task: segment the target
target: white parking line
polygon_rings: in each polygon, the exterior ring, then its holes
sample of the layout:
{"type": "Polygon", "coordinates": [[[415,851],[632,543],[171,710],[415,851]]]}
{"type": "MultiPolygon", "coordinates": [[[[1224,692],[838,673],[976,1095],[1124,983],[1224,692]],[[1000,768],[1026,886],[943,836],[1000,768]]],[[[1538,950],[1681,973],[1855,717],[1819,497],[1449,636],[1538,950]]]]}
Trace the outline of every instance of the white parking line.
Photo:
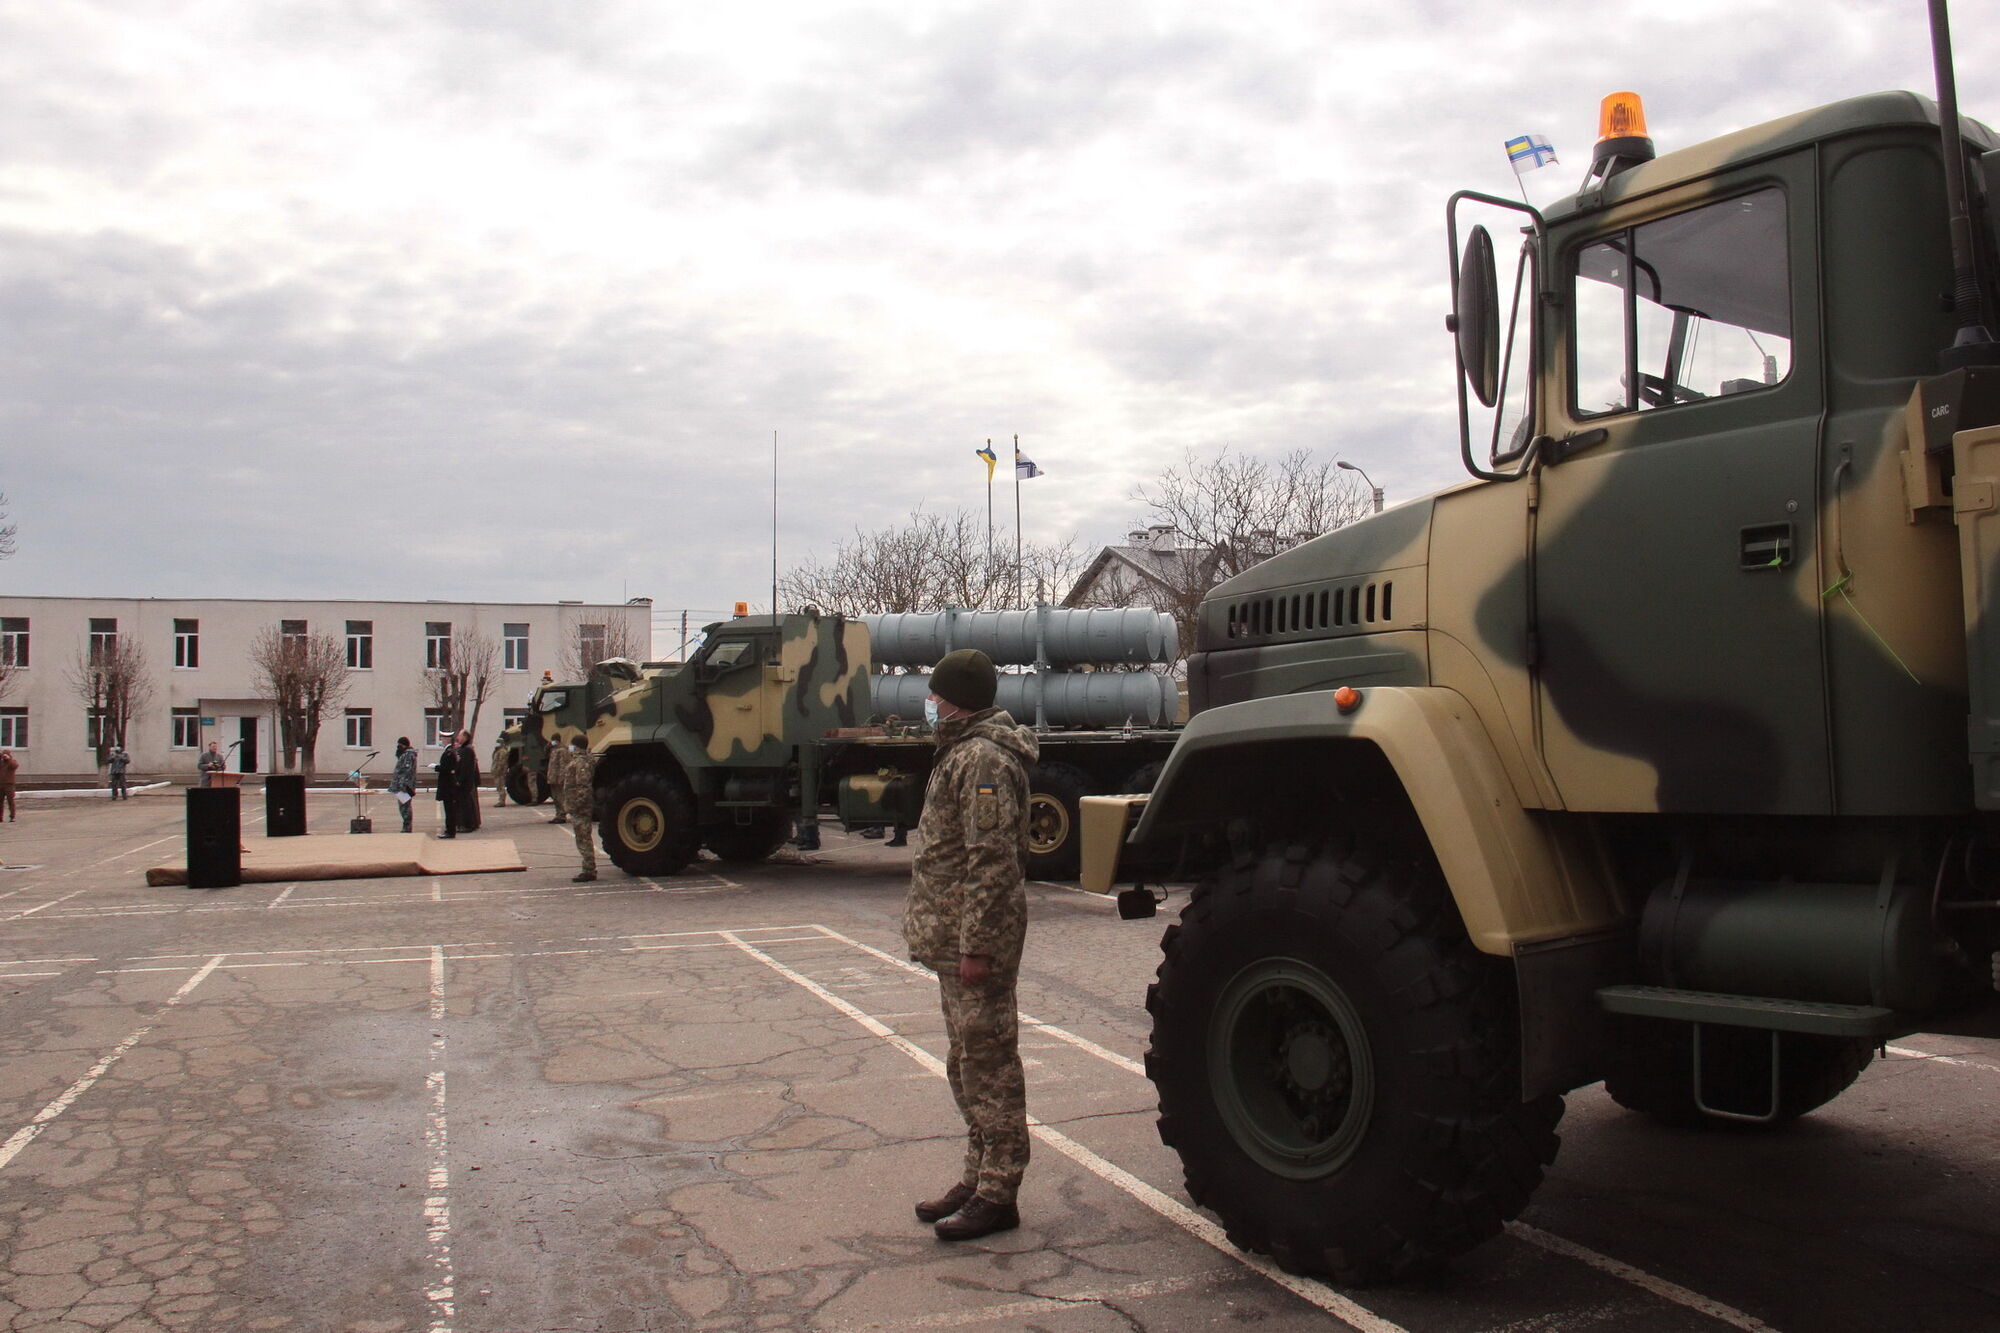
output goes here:
{"type": "Polygon", "coordinates": [[[1888,1045],[1883,1048],[1889,1054],[1952,1066],[1980,1069],[1990,1073],[2000,1072],[1994,1065],[1970,1058],[1938,1054],[1911,1047],[1888,1045]]]}
{"type": "Polygon", "coordinates": [[[266,905],[267,910],[277,908],[285,902],[298,887],[296,883],[286,886],[273,901],[266,905]]]}
{"type": "Polygon", "coordinates": [[[43,903],[37,906],[0,919],[0,922],[10,922],[26,918],[77,896],[88,890],[80,889],[43,903]]]}
{"type": "Polygon", "coordinates": [[[429,1019],[432,1027],[427,1078],[430,1100],[424,1139],[430,1158],[424,1209],[431,1278],[426,1294],[432,1310],[431,1333],[450,1333],[455,1306],[455,1280],[451,1249],[450,1188],[448,1145],[446,1052],[445,1022],[447,1015],[444,992],[445,959],[441,946],[430,947],[429,1019]]]}
{"type": "MultiPolygon", "coordinates": [[[[135,1030],[103,1057],[81,1078],[41,1110],[29,1123],[18,1130],[0,1148],[0,1170],[4,1168],[41,1133],[44,1127],[62,1114],[130,1050],[156,1027],[159,1020],[157,1016],[135,1030]]],[[[161,1007],[161,1013],[177,1005],[209,976],[223,962],[225,955],[218,954],[177,989],[161,1007]]]]}
{"type": "Polygon", "coordinates": [[[1749,1333],[1775,1333],[1772,1326],[1742,1311],[1650,1273],[1524,1223],[1516,1221],[1506,1224],[1509,1234],[1553,1253],[1576,1260],[1670,1301],[1749,1333]]]}
{"type": "MultiPolygon", "coordinates": [[[[1116,1188],[1122,1190],[1189,1233],[1313,1305],[1337,1317],[1361,1333],[1406,1333],[1401,1327],[1315,1281],[1286,1273],[1270,1260],[1235,1249],[1220,1226],[1068,1137],[1030,1116],[1030,1133],[1116,1188]]],[[[742,951],[809,992],[899,1050],[937,1077],[945,1077],[944,1062],[850,1003],[727,930],[720,933],[742,951]]]]}

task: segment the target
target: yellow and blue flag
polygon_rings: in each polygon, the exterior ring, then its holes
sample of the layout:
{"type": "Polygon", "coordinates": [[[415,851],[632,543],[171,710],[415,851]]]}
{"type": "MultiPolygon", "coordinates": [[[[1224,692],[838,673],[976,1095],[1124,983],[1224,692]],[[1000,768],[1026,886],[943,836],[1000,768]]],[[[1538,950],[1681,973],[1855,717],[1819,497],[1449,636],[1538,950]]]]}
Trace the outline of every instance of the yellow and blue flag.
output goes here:
{"type": "Polygon", "coordinates": [[[1546,137],[1535,135],[1524,135],[1507,140],[1505,146],[1510,162],[1517,176],[1548,165],[1557,164],[1557,155],[1546,137]]]}
{"type": "Polygon", "coordinates": [[[976,455],[984,461],[987,469],[987,479],[990,485],[997,462],[997,457],[989,442],[986,446],[975,451],[976,455]]]}

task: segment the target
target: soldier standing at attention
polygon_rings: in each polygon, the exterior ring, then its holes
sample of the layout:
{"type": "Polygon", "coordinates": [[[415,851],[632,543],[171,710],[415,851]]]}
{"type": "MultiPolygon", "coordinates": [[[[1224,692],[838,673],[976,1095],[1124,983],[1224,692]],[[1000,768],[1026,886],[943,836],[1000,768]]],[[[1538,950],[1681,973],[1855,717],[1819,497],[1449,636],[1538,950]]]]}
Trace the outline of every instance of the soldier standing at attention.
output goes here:
{"type": "Polygon", "coordinates": [[[923,844],[913,860],[912,882],[903,925],[911,958],[937,972],[950,1045],[946,1071],[969,1134],[961,1180],[939,1198],[916,1204],[916,1215],[946,1241],[968,1240],[1018,1226],[1017,1193],[1029,1156],[1024,1074],[1019,1056],[1016,988],[1026,926],[1024,871],[1027,839],[1028,767],[1039,755],[1034,734],[993,705],[998,679],[992,660],[976,649],[948,653],[933,670],[925,710],[935,729],[938,752],[918,827],[923,844]]]}
{"type": "Polygon", "coordinates": [[[572,748],[566,758],[562,807],[573,825],[576,844],[581,863],[581,871],[573,877],[573,882],[588,882],[596,880],[595,831],[593,818],[594,776],[599,756],[587,750],[583,738],[579,736],[572,739],[572,748]]]}
{"type": "Polygon", "coordinates": [[[128,771],[130,763],[130,756],[123,746],[114,744],[107,754],[107,767],[111,800],[129,799],[128,771]]]}
{"type": "Polygon", "coordinates": [[[569,747],[559,740],[554,740],[549,743],[546,776],[556,814],[549,822],[553,824],[562,824],[567,822],[565,791],[567,786],[569,766],[569,747]]]}

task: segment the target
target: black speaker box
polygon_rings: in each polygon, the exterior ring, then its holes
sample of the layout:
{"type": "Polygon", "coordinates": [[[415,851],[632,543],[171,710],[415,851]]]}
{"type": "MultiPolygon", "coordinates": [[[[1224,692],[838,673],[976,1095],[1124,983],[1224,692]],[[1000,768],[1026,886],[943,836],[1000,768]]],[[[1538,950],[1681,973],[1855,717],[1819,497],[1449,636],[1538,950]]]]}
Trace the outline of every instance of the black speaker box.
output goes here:
{"type": "Polygon", "coordinates": [[[303,775],[282,774],[269,776],[265,781],[266,835],[271,837],[305,836],[307,828],[305,779],[303,775]]]}
{"type": "Polygon", "coordinates": [[[186,824],[188,887],[202,889],[233,887],[241,884],[241,831],[240,788],[191,788],[187,791],[186,824]]]}

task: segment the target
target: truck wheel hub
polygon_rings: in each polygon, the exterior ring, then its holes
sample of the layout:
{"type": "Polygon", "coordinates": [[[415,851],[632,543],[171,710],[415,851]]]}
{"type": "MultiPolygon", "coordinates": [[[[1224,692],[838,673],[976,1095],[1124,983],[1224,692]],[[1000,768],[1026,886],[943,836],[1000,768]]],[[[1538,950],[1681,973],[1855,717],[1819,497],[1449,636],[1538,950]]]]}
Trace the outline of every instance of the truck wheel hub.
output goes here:
{"type": "Polygon", "coordinates": [[[1314,1179],[1338,1169],[1355,1151],[1372,1115],[1375,1091],[1371,1057],[1359,1015],[1341,987],[1316,967],[1296,959],[1267,958],[1248,965],[1223,989],[1210,1028],[1208,1062],[1217,1110],[1236,1144],[1262,1168],[1291,1179],[1314,1179]]]}

